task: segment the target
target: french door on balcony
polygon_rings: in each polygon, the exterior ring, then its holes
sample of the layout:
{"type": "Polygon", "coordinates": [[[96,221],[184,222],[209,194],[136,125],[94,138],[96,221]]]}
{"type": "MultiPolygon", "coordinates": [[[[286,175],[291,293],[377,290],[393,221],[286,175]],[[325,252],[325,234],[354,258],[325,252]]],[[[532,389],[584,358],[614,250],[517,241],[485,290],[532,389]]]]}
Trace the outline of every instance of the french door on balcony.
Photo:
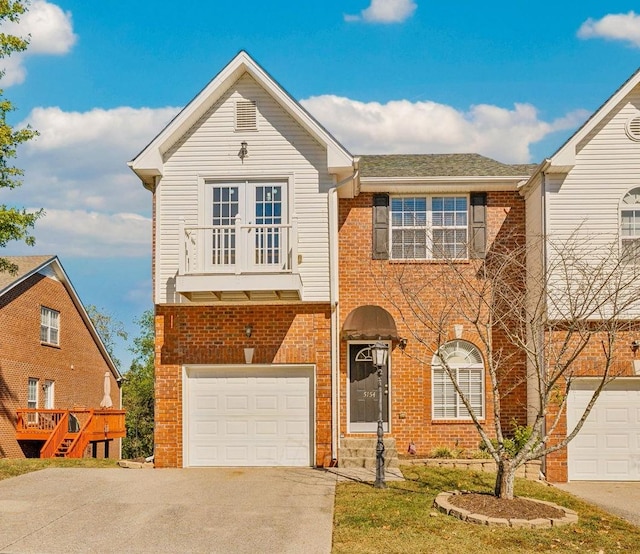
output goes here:
{"type": "Polygon", "coordinates": [[[230,182],[206,181],[207,224],[213,228],[206,234],[207,238],[205,259],[207,271],[252,271],[257,272],[271,269],[276,270],[287,264],[287,238],[286,183],[278,181],[236,181],[230,182]]]}

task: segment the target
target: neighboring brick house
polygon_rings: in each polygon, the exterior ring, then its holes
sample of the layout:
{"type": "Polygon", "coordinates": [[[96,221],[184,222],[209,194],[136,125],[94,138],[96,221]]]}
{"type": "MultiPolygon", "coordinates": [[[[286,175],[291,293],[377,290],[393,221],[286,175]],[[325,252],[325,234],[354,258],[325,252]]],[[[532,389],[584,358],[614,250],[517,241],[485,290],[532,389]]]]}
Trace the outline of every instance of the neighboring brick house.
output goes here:
{"type": "MultiPolygon", "coordinates": [[[[153,292],[156,332],[156,397],[155,462],[157,467],[281,465],[323,466],[346,463],[345,439],[375,437],[377,418],[377,381],[369,347],[379,339],[389,346],[390,358],[384,370],[384,428],[402,453],[411,448],[422,456],[441,446],[476,449],[480,440],[456,394],[424,345],[411,339],[413,322],[404,306],[385,295],[381,274],[408,266],[427,275],[443,273],[443,258],[456,258],[471,276],[499,236],[524,235],[531,223],[526,212],[542,166],[503,164],[476,154],[352,156],[248,55],[241,51],[129,165],[153,196],[153,292]]],[[[450,325],[440,337],[425,335],[422,342],[447,348],[453,359],[472,360],[458,367],[488,430],[493,433],[490,383],[478,337],[468,325],[450,325]]],[[[527,419],[526,363],[523,356],[513,356],[512,387],[502,401],[502,414],[524,425],[527,419]]],[[[423,292],[436,311],[446,307],[445,299],[423,292]]]]}
{"type": "MultiPolygon", "coordinates": [[[[52,429],[45,429],[45,423],[71,409],[81,425],[91,409],[99,409],[105,397],[105,378],[108,373],[113,415],[120,412],[120,375],[109,356],[60,262],[56,256],[26,256],[5,258],[17,266],[17,274],[0,273],[0,327],[2,331],[0,342],[0,458],[38,457],[41,449],[52,429]],[[22,413],[26,408],[37,412],[22,413]],[[21,430],[28,433],[17,438],[21,430]]],[[[121,433],[113,434],[119,430],[112,425],[110,432],[91,439],[86,454],[103,457],[117,458],[120,454],[121,433]]]]}

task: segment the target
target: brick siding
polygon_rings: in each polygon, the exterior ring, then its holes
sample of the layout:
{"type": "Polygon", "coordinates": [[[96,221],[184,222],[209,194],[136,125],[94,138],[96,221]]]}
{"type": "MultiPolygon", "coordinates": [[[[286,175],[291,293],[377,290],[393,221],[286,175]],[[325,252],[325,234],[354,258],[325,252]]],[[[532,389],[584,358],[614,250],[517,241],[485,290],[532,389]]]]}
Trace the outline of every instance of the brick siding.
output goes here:
{"type": "MultiPolygon", "coordinates": [[[[109,369],[82,318],[63,284],[53,279],[37,274],[26,280],[0,298],[0,389],[0,457],[20,458],[39,453],[39,446],[35,448],[31,441],[23,441],[23,447],[15,440],[16,409],[27,408],[28,378],[39,379],[38,408],[44,408],[44,397],[41,386],[47,379],[54,382],[54,408],[59,409],[68,409],[78,406],[98,408],[103,397],[104,385],[104,375],[109,369]],[[40,344],[40,310],[42,305],[60,312],[60,324],[59,347],[40,344]]],[[[111,396],[115,407],[119,407],[119,390],[117,382],[111,375],[111,396]]],[[[120,451],[120,438],[111,442],[109,449],[110,458],[118,459],[120,451]]],[[[103,446],[99,444],[98,456],[104,456],[103,446]]]]}
{"type": "MultiPolygon", "coordinates": [[[[340,311],[340,326],[352,310],[360,306],[369,304],[381,306],[395,318],[399,336],[409,338],[405,352],[400,351],[395,342],[391,357],[391,436],[395,436],[400,454],[406,452],[410,442],[414,443],[418,456],[428,456],[435,447],[477,449],[481,440],[472,422],[433,420],[432,415],[430,360],[434,351],[412,339],[410,328],[417,329],[426,345],[437,343],[437,337],[425,329],[412,317],[406,305],[394,306],[401,299],[393,293],[392,279],[402,271],[418,271],[423,275],[446,280],[448,266],[437,261],[408,263],[395,261],[372,261],[372,195],[364,193],[353,199],[340,201],[339,217],[340,311]],[[406,324],[402,319],[399,307],[403,308],[406,324]],[[385,294],[394,301],[385,300],[385,294]]],[[[524,234],[524,201],[516,192],[489,192],[487,196],[487,238],[488,249],[501,234],[507,237],[524,234]]],[[[523,356],[511,351],[511,366],[504,378],[509,381],[512,391],[500,402],[507,422],[513,419],[526,423],[526,386],[523,356]]],[[[341,341],[340,433],[344,436],[358,436],[348,432],[347,419],[348,356],[346,341],[341,341]]],[[[421,300],[437,314],[445,307],[443,298],[435,291],[422,292],[421,300]]],[[[487,372],[485,384],[485,420],[487,429],[492,432],[491,386],[487,372]]],[[[467,323],[462,338],[482,348],[478,338],[467,323]]],[[[501,337],[495,335],[496,347],[508,348],[507,343],[501,344],[501,337]]],[[[470,274],[479,262],[466,262],[470,274]]],[[[465,262],[461,262],[461,270],[466,271],[465,262]]]]}
{"type": "Polygon", "coordinates": [[[253,364],[313,364],[316,368],[316,408],[315,413],[316,464],[325,465],[331,460],[331,400],[330,307],[325,304],[297,305],[223,306],[157,306],[155,322],[156,333],[155,432],[155,467],[183,467],[182,416],[182,366],[193,364],[245,364],[244,347],[254,348],[253,364]],[[252,337],[246,338],[245,327],[248,323],[253,326],[252,337]]]}

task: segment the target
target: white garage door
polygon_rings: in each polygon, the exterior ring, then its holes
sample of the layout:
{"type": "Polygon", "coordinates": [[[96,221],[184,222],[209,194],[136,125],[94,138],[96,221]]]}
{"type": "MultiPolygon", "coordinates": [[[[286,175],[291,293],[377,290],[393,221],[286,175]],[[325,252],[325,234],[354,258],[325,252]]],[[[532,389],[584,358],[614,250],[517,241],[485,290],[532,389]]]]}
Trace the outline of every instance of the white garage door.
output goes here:
{"type": "Polygon", "coordinates": [[[185,370],[184,434],[185,442],[184,452],[185,466],[311,466],[313,435],[313,369],[302,367],[245,366],[236,368],[192,367],[185,370]]]}
{"type": "MultiPolygon", "coordinates": [[[[581,431],[568,445],[568,472],[569,480],[640,480],[640,379],[621,379],[612,382],[601,394],[581,431]]],[[[585,380],[573,385],[578,388],[571,391],[568,399],[567,418],[568,431],[572,430],[583,412],[591,397],[596,386],[594,381],[585,380]]]]}

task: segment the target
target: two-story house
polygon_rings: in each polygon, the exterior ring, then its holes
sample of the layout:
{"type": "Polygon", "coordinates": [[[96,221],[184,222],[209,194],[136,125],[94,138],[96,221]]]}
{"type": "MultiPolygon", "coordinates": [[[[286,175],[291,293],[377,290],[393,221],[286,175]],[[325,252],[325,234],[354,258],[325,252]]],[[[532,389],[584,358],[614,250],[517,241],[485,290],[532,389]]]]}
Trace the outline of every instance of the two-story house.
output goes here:
{"type": "MultiPolygon", "coordinates": [[[[492,429],[491,386],[479,337],[461,321],[435,332],[428,329],[417,341],[414,332],[421,322],[402,298],[393,295],[389,277],[403,271],[446,280],[452,258],[471,281],[498,237],[527,234],[530,226],[542,234],[549,222],[534,205],[551,192],[539,193],[547,165],[506,165],[476,154],[353,156],[245,52],[241,52],[128,164],[153,196],[153,292],[156,332],[156,404],[155,463],[159,467],[283,465],[324,466],[349,463],[348,440],[375,438],[378,418],[377,377],[371,354],[372,343],[382,341],[391,353],[383,370],[383,426],[400,451],[426,455],[439,446],[475,449],[480,441],[468,414],[434,354],[447,355],[486,429],[492,429]]],[[[512,352],[509,392],[501,400],[502,415],[523,424],[527,421],[526,359],[512,352]]],[[[434,313],[445,313],[450,299],[426,287],[419,298],[434,313]]],[[[550,464],[552,480],[567,479],[550,464]]],[[[571,140],[584,141],[590,130],[571,140]]]]}
{"type": "MultiPolygon", "coordinates": [[[[548,240],[587,246],[585,255],[594,258],[595,267],[605,267],[595,259],[609,256],[613,264],[629,262],[624,271],[637,271],[638,242],[640,238],[640,72],[636,72],[594,113],[576,133],[551,156],[540,164],[532,176],[521,188],[526,204],[526,226],[531,241],[542,235],[548,240]]],[[[630,310],[627,328],[615,332],[615,380],[603,390],[583,428],[564,451],[547,457],[547,477],[554,481],[579,480],[640,480],[640,371],[638,347],[640,338],[637,310],[630,310]]],[[[605,364],[603,337],[596,337],[577,361],[583,377],[577,379],[568,393],[566,415],[561,415],[560,433],[570,432],[575,426],[597,387],[605,364]]],[[[541,249],[534,246],[527,250],[531,273],[552,273],[558,266],[558,254],[553,248],[541,249]]],[[[621,287],[636,293],[634,281],[623,277],[621,287]]],[[[530,383],[529,398],[532,403],[536,397],[535,386],[530,383]]]]}
{"type": "MultiPolygon", "coordinates": [[[[508,166],[477,155],[353,157],[247,54],[241,51],[129,165],[153,195],[153,293],[156,310],[156,404],[155,463],[160,467],[234,465],[328,465],[340,461],[340,444],[345,438],[375,436],[376,420],[373,366],[369,350],[372,341],[384,340],[392,352],[384,372],[386,432],[404,449],[411,443],[422,453],[437,445],[454,443],[468,448],[477,446],[477,435],[460,406],[450,402],[450,389],[441,385],[433,398],[432,371],[442,380],[439,370],[410,361],[411,341],[391,303],[384,301],[373,281],[371,263],[417,263],[429,271],[435,240],[441,256],[454,249],[457,258],[482,257],[487,244],[503,225],[524,225],[524,202],[517,192],[518,184],[530,175],[531,166],[508,166]],[[466,251],[470,236],[475,236],[474,252],[466,251]]],[[[492,412],[485,407],[487,378],[480,354],[466,335],[451,347],[477,360],[469,376],[476,404],[488,422],[492,412]]],[[[514,398],[510,405],[515,416],[524,414],[524,402],[514,398]]]]}
{"type": "Polygon", "coordinates": [[[17,458],[25,457],[84,456],[119,458],[121,439],[124,435],[124,413],[121,409],[120,385],[121,375],[111,359],[59,259],[54,256],[25,256],[21,257],[5,257],[16,269],[15,273],[0,273],[0,446],[0,457],[17,458]]]}

